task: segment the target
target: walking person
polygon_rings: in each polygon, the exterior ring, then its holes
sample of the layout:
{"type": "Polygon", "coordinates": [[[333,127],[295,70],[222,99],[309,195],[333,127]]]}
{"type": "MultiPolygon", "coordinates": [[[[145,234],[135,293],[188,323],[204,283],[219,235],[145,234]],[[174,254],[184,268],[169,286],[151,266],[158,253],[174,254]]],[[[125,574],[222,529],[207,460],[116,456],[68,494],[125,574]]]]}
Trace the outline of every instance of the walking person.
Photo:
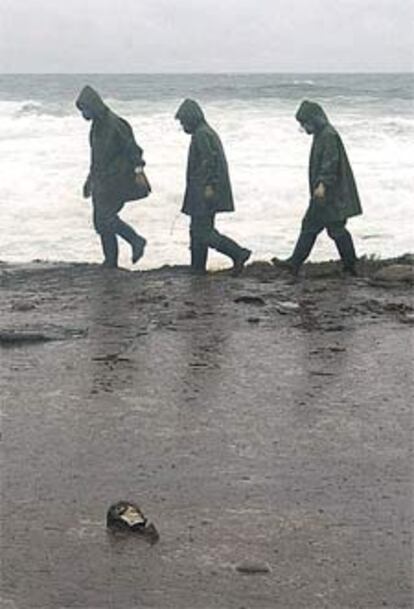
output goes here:
{"type": "Polygon", "coordinates": [[[104,256],[103,266],[113,268],[118,267],[118,245],[117,236],[123,237],[132,247],[132,263],[135,263],[143,256],[146,240],[118,216],[125,202],[141,198],[149,194],[150,187],[143,172],[144,162],[143,151],[136,143],[132,129],[127,121],[113,113],[103,101],[97,92],[89,86],[85,86],[75,103],[85,119],[92,122],[90,133],[91,161],[89,173],[83,189],[83,194],[86,199],[92,196],[94,228],[100,237],[104,256]]]}
{"type": "Polygon", "coordinates": [[[273,264],[286,266],[295,276],[299,271],[300,267],[310,254],[318,235],[325,229],[331,239],[333,239],[342,260],[344,272],[355,275],[357,259],[352,237],[346,226],[348,218],[362,214],[362,209],[353,173],[341,138],[336,130],[329,122],[327,116],[321,106],[316,103],[305,100],[301,104],[296,114],[296,119],[308,134],[313,135],[313,140],[309,164],[309,176],[310,202],[302,222],[301,231],[292,255],[283,262],[274,257],[273,264]]]}
{"type": "Polygon", "coordinates": [[[187,166],[186,187],[182,212],[190,217],[190,235],[191,267],[193,272],[197,274],[205,273],[209,247],[231,258],[233,262],[233,275],[239,275],[252,252],[248,248],[243,248],[230,238],[219,233],[215,227],[215,217],[218,212],[234,212],[234,203],[227,162],[222,144],[218,135],[206,121],[203,111],[195,100],[186,99],[180,106],[175,116],[180,122],[185,132],[191,135],[187,166]]]}

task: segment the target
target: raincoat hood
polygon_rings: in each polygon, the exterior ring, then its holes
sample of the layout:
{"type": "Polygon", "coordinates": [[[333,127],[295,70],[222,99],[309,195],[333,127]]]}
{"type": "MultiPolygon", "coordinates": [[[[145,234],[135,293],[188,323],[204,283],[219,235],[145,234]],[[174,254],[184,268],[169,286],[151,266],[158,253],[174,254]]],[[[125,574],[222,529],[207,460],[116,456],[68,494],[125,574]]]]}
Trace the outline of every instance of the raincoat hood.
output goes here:
{"type": "Polygon", "coordinates": [[[89,86],[85,86],[82,90],[76,102],[77,108],[86,107],[91,110],[94,116],[99,118],[103,116],[108,110],[108,108],[105,104],[100,96],[93,88],[89,86]]]}
{"type": "Polygon", "coordinates": [[[203,112],[201,108],[197,102],[191,99],[185,99],[180,106],[175,116],[175,118],[182,122],[183,126],[187,127],[190,133],[194,133],[194,132],[200,124],[205,122],[205,117],[203,112]]]}
{"type": "Polygon", "coordinates": [[[329,123],[328,118],[326,114],[321,106],[315,102],[304,100],[301,104],[295,116],[296,120],[301,123],[306,123],[304,122],[312,123],[319,129],[329,123]]]}

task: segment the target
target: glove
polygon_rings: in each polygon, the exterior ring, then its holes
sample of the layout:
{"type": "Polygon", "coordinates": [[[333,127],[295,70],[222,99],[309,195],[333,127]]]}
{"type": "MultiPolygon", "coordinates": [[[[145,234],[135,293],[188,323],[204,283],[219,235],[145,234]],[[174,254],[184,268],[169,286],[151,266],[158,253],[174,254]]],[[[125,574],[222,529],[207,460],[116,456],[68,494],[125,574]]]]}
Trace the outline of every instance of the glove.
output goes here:
{"type": "Polygon", "coordinates": [[[325,185],[321,181],[315,189],[313,194],[314,198],[320,202],[322,202],[325,198],[326,192],[325,185]]]}
{"type": "Polygon", "coordinates": [[[92,192],[92,186],[90,176],[88,176],[88,177],[84,184],[83,189],[83,196],[86,200],[87,199],[91,196],[92,192]]]}
{"type": "Polygon", "coordinates": [[[207,185],[204,189],[204,195],[206,199],[211,199],[215,196],[215,192],[213,187],[211,185],[207,185]]]}

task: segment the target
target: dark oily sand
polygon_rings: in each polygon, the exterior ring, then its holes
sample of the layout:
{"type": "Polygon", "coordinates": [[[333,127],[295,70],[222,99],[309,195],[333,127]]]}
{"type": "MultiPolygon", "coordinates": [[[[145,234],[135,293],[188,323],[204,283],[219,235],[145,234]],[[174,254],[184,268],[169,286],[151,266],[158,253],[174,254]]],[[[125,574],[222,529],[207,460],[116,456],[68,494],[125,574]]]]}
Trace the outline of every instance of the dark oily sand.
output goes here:
{"type": "Polygon", "coordinates": [[[236,280],[224,272],[193,279],[184,269],[167,268],[151,272],[104,271],[96,265],[1,265],[0,311],[4,330],[29,328],[61,339],[0,349],[2,484],[1,534],[2,584],[1,609],[374,609],[411,609],[413,605],[412,574],[412,330],[412,286],[406,278],[385,287],[369,283],[382,266],[409,263],[409,258],[392,261],[362,261],[362,277],[342,279],[338,264],[309,265],[298,281],[268,263],[254,263],[236,280]],[[153,545],[139,535],[106,530],[107,507],[124,497],[137,502],[157,528],[160,540],[153,545]]]}

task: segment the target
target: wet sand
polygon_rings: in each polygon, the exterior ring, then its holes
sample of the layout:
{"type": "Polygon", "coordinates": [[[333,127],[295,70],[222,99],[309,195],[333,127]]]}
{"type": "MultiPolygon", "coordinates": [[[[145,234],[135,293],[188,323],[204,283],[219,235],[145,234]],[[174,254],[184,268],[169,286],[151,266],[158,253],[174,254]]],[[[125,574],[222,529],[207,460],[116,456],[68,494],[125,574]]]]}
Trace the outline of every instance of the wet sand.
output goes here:
{"type": "Polygon", "coordinates": [[[412,421],[413,383],[412,282],[371,281],[381,263],[366,263],[359,278],[342,278],[334,264],[308,265],[305,278],[294,282],[284,271],[256,262],[237,280],[222,272],[197,279],[178,267],[146,272],[105,271],[95,265],[31,264],[25,267],[0,264],[0,351],[2,484],[1,539],[2,569],[1,609],[372,609],[410,609],[413,605],[412,568],[412,421]],[[106,508],[122,498],[137,502],[159,531],[160,539],[155,545],[136,535],[109,533],[105,525],[106,508]]]}

